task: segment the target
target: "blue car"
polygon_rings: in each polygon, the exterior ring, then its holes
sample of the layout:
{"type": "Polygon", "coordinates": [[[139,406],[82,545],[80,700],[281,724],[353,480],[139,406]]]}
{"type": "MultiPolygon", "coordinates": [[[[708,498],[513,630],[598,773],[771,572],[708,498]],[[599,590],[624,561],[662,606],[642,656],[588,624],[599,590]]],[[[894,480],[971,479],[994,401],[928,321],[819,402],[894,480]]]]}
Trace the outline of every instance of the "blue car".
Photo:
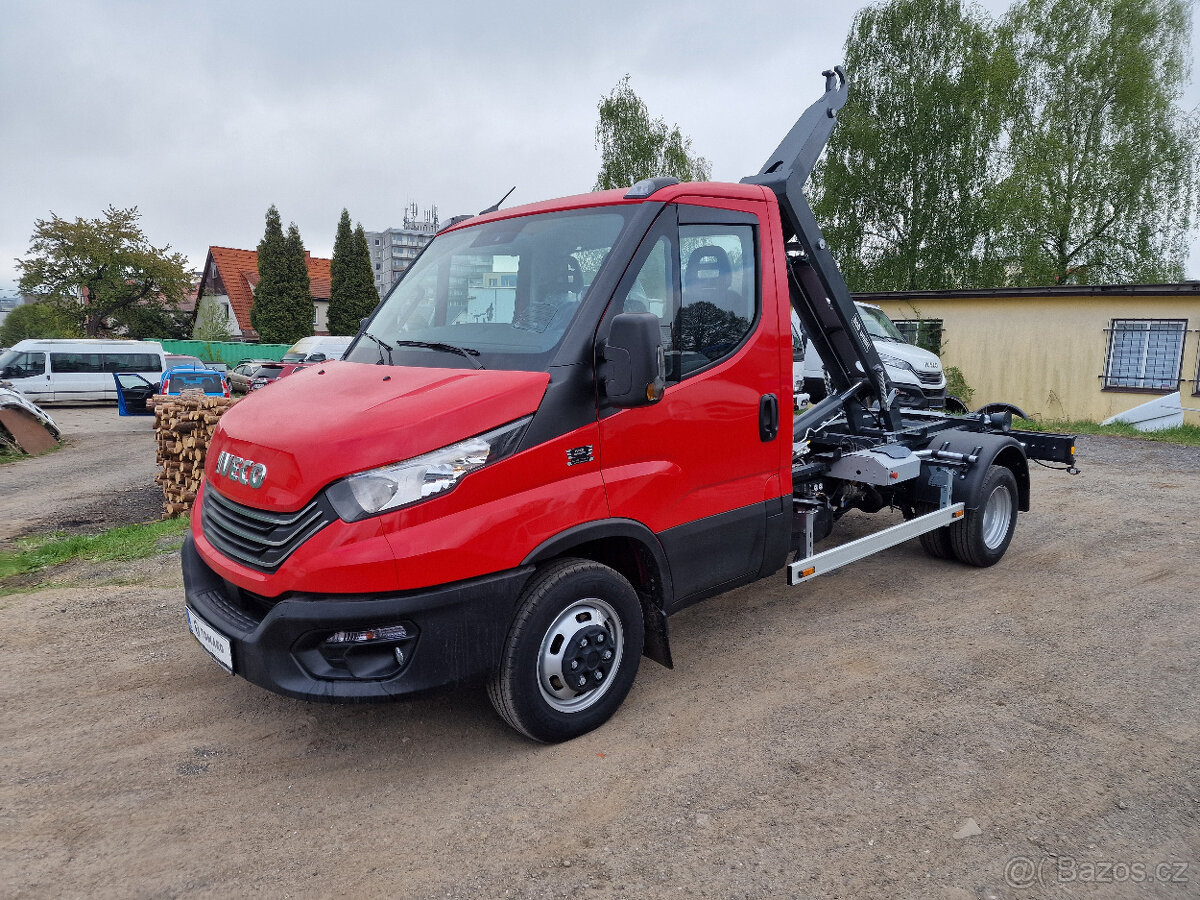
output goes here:
{"type": "Polygon", "coordinates": [[[120,416],[153,415],[153,410],[149,405],[150,398],[156,394],[179,396],[184,390],[199,389],[209,396],[230,397],[229,383],[220,371],[193,366],[176,366],[165,371],[157,385],[134,373],[113,373],[117,387],[118,407],[120,416]]]}

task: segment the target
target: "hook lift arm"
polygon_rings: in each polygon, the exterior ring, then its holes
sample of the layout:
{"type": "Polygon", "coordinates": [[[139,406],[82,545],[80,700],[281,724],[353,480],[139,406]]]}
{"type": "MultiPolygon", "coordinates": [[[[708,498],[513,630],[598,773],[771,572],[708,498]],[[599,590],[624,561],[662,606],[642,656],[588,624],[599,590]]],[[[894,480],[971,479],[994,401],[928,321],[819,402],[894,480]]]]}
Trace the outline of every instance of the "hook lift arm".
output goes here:
{"type": "MultiPolygon", "coordinates": [[[[744,177],[741,183],[762,185],[776,193],[782,215],[785,244],[794,240],[789,251],[789,281],[791,303],[829,373],[834,395],[842,395],[849,430],[858,434],[869,430],[898,431],[903,428],[898,408],[893,407],[896,392],[853,303],[852,297],[802,190],[828,141],[849,92],[844,68],[838,66],[824,72],[825,93],[804,112],[756,176],[744,177]],[[868,407],[877,404],[877,413],[868,407]]],[[[820,424],[801,414],[796,421],[796,431],[820,424]]],[[[821,418],[828,419],[829,411],[824,411],[821,418]]]]}

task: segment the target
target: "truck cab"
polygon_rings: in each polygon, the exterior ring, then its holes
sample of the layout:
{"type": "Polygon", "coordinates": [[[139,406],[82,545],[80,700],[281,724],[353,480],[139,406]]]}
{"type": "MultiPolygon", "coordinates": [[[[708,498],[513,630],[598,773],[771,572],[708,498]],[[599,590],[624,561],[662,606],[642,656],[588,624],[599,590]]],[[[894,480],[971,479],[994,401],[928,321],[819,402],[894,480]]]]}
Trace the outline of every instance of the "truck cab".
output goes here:
{"type": "Polygon", "coordinates": [[[485,677],[497,668],[521,596],[544,563],[567,558],[595,562],[628,583],[624,606],[606,599],[624,634],[623,653],[641,656],[645,620],[662,633],[669,613],[780,568],[789,550],[791,438],[780,422],[780,398],[790,397],[791,340],[776,206],[763,187],[672,183],[643,198],[616,191],[508,210],[476,218],[438,236],[376,312],[343,360],[310,367],[226,412],[214,437],[185,555],[190,613],[229,640],[234,670],[267,687],[310,699],[385,697],[485,677]],[[625,349],[610,344],[615,325],[658,343],[652,370],[638,375],[625,349]]]}
{"type": "MultiPolygon", "coordinates": [[[[903,407],[915,409],[943,409],[946,405],[946,380],[940,358],[936,354],[908,342],[896,326],[878,306],[856,301],[855,307],[892,383],[899,392],[899,402],[903,407]]],[[[818,401],[827,395],[825,366],[810,340],[804,339],[802,389],[811,401],[818,401]]],[[[792,322],[794,331],[799,335],[803,334],[798,316],[793,312],[792,322]]]]}

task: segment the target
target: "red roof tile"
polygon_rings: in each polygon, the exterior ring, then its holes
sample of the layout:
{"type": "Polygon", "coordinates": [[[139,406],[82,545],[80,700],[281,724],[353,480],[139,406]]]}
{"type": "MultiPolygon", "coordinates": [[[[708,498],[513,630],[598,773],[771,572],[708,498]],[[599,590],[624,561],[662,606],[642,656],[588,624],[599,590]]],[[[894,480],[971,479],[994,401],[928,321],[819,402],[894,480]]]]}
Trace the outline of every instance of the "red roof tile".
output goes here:
{"type": "MultiPolygon", "coordinates": [[[[210,246],[209,255],[211,261],[216,267],[243,335],[253,332],[250,320],[250,312],[253,302],[252,288],[258,284],[257,252],[226,247],[210,246]]],[[[310,281],[310,290],[314,299],[328,299],[330,294],[331,274],[331,259],[313,257],[306,252],[306,260],[310,281]]]]}

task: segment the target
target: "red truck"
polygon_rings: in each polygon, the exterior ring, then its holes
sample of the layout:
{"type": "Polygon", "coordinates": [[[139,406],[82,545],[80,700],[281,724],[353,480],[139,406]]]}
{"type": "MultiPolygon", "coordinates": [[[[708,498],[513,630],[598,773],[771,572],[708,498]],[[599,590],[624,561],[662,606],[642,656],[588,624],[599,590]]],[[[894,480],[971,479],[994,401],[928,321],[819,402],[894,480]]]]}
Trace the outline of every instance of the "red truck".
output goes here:
{"type": "Polygon", "coordinates": [[[644,655],[670,668],[668,617],[687,606],[780,571],[794,584],[916,536],[930,554],[987,567],[1002,558],[1029,498],[1028,458],[1074,465],[1073,436],[1010,432],[1011,415],[993,410],[960,417],[901,408],[801,191],[846,98],[841,69],[825,73],[826,88],[758,174],[738,184],[688,183],[657,177],[631,187],[480,214],[452,225],[433,240],[361,330],[344,360],[315,365],[238,404],[223,417],[213,439],[183,556],[187,617],[191,632],[224,668],[270,690],[303,699],[340,702],[397,698],[448,685],[484,682],[500,716],[525,735],[540,741],[566,740],[603,724],[624,700],[644,655]],[[828,367],[831,395],[792,417],[792,307],[828,367]],[[813,550],[845,511],[901,508],[907,521],[823,553],[813,550]]]}

